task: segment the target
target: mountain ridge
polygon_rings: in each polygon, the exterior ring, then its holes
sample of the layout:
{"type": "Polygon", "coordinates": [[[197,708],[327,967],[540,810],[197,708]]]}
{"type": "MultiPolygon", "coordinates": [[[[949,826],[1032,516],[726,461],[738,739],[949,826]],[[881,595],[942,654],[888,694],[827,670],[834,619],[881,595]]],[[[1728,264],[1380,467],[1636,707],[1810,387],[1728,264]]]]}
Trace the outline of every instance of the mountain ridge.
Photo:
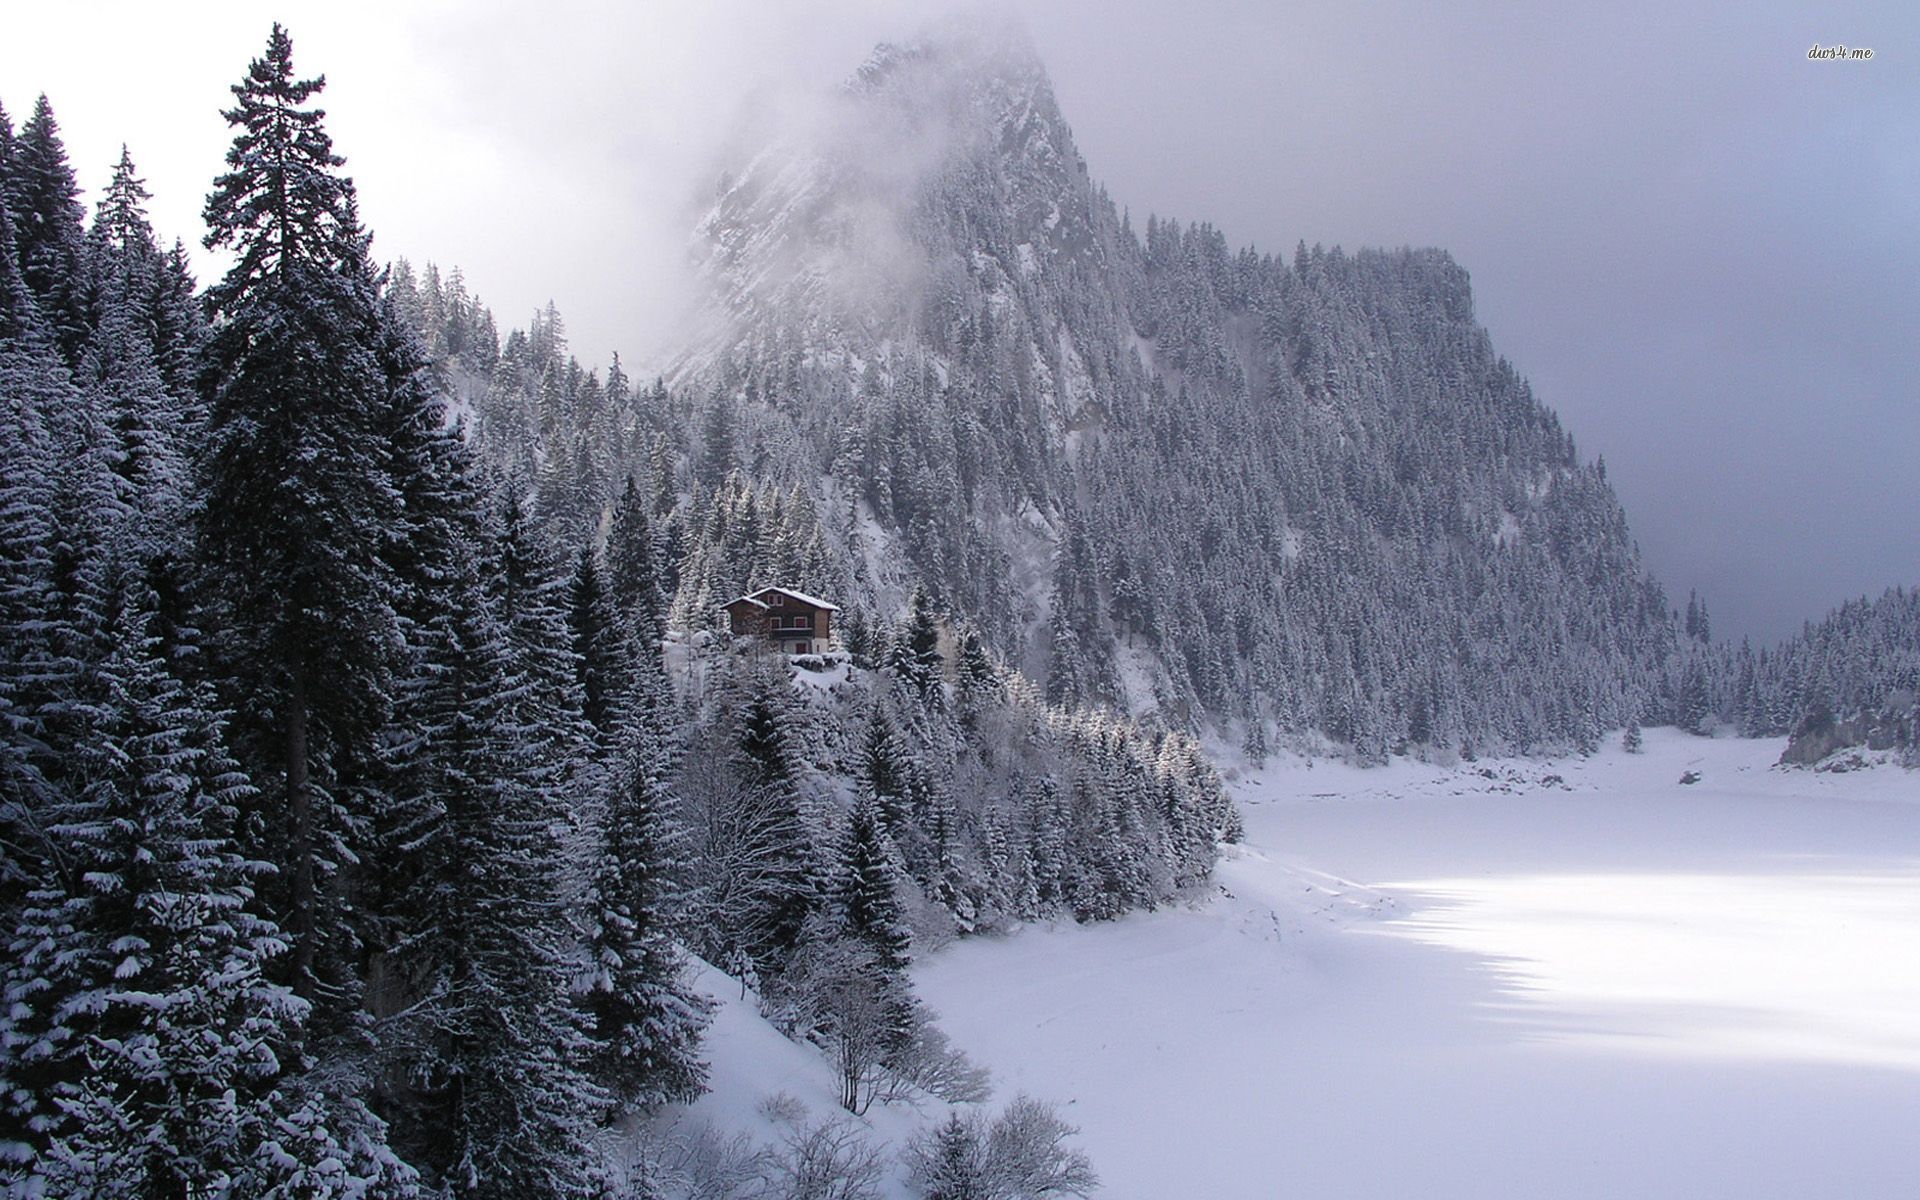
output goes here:
{"type": "Polygon", "coordinates": [[[671,621],[690,630],[711,626],[721,601],[775,581],[833,598],[847,610],[839,629],[857,659],[876,660],[914,589],[1062,704],[1105,703],[1151,723],[1244,738],[1247,746],[1337,744],[1367,762],[1405,751],[1444,759],[1486,751],[1591,747],[1603,731],[1674,712],[1676,624],[1659,584],[1645,573],[1612,488],[1476,322],[1469,274],[1444,251],[1296,248],[1290,258],[1230,247],[1218,228],[1149,217],[1141,229],[1095,182],[1032,50],[991,35],[881,47],[843,88],[744,137],[695,231],[707,295],[704,328],[657,386],[636,392],[565,363],[557,313],[507,341],[476,405],[475,436],[507,468],[540,481],[540,508],[571,539],[598,528],[627,477],[652,495],[671,621]]]}
{"type": "MultiPolygon", "coordinates": [[[[1642,570],[1612,492],[1474,322],[1469,276],[1442,251],[1297,251],[1292,262],[1228,247],[1217,229],[1150,219],[1144,239],[1093,180],[1031,50],[963,41],[881,47],[847,83],[821,138],[802,150],[764,151],[749,161],[699,227],[727,332],[706,355],[683,359],[675,380],[783,425],[759,463],[787,483],[813,479],[848,512],[845,558],[905,555],[920,581],[1062,696],[1095,697],[1185,723],[1202,711],[1362,737],[1377,752],[1433,732],[1417,719],[1378,737],[1353,729],[1341,708],[1418,710],[1423,691],[1469,700],[1447,671],[1475,661],[1468,628],[1485,581],[1464,580],[1444,619],[1407,578],[1344,647],[1283,647],[1319,633],[1317,618],[1278,638],[1238,629],[1228,651],[1194,646],[1218,637],[1127,614],[1128,543],[1150,522],[1128,498],[1141,472],[1110,461],[1177,457],[1182,442],[1198,457],[1155,487],[1164,521],[1194,519],[1210,553],[1204,498],[1227,484],[1241,541],[1272,580],[1341,562],[1406,578],[1446,569],[1467,543],[1544,552],[1493,589],[1553,593],[1529,653],[1595,673],[1604,697],[1507,697],[1518,713],[1491,734],[1494,744],[1581,743],[1657,704],[1654,663],[1673,639],[1664,597],[1642,570]],[[1405,651],[1386,627],[1409,618],[1449,626],[1423,651],[1405,651]],[[970,529],[913,533],[925,502],[966,513],[970,529]],[[1417,479],[1447,512],[1414,513],[1394,489],[1417,479]],[[1628,583],[1596,606],[1574,596],[1577,580],[1628,583]],[[937,443],[902,456],[895,434],[903,419],[937,443]],[[900,512],[901,471],[927,485],[900,512]],[[1369,660],[1385,654],[1415,661],[1383,669],[1369,660]],[[902,420],[872,418],[891,404],[907,407],[902,420]],[[1031,577],[1023,587],[996,586],[1009,573],[1031,577]]],[[[1261,590],[1245,570],[1195,562],[1187,577],[1261,590]]],[[[1189,625],[1246,624],[1254,600],[1213,615],[1186,604],[1189,625]]],[[[901,600],[883,581],[849,579],[884,611],[901,600]]],[[[1340,588],[1321,583],[1312,607],[1341,608],[1340,588]]],[[[1487,572],[1494,555],[1468,550],[1467,575],[1487,572]]],[[[1183,585],[1163,577],[1149,589],[1167,600],[1183,585]]],[[[1263,601],[1288,608],[1282,582],[1263,601]]]]}

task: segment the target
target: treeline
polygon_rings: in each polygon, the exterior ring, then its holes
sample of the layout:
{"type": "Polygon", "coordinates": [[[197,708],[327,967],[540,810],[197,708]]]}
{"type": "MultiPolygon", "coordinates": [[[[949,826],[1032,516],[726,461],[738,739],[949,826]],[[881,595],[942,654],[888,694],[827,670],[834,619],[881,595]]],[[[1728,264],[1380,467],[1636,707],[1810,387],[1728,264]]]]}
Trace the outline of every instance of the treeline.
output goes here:
{"type": "MultiPolygon", "coordinates": [[[[547,521],[571,539],[594,527],[629,477],[647,498],[659,579],[675,627],[705,628],[723,601],[773,578],[846,602],[842,637],[864,664],[883,657],[887,608],[921,582],[989,646],[1022,648],[1051,698],[1143,699],[1121,686],[1119,663],[1143,647],[1162,657],[1171,625],[1199,638],[1234,629],[1232,643],[1188,658],[1186,670],[1224,679],[1280,629],[1265,691],[1248,694],[1247,749],[1258,753],[1303,730],[1316,730],[1372,759],[1397,751],[1592,748],[1604,728],[1636,723],[1772,737],[1833,725],[1899,738],[1896,722],[1873,715],[1910,692],[1915,633],[1897,590],[1878,602],[1855,601],[1775,648],[1713,641],[1706,602],[1695,595],[1677,612],[1640,568],[1602,466],[1579,466],[1566,436],[1502,363],[1481,413],[1439,397],[1391,420],[1365,397],[1339,411],[1376,448],[1412,441],[1380,462],[1389,472],[1359,486],[1370,499],[1341,518],[1337,553],[1321,553],[1287,507],[1317,513],[1342,502],[1316,493],[1330,471],[1355,480],[1354,467],[1293,462],[1317,440],[1302,427],[1217,430],[1195,392],[1149,382],[1156,442],[1118,463],[1107,437],[1091,442],[1081,459],[1108,477],[1148,481],[1137,492],[1107,487],[1131,515],[1102,534],[1083,499],[1032,486],[1040,461],[1009,432],[1024,382],[1004,347],[979,369],[1010,382],[1015,398],[998,414],[959,414],[928,353],[886,377],[872,364],[849,386],[785,351],[777,385],[737,372],[716,385],[632,387],[615,361],[605,380],[566,355],[561,316],[550,307],[498,349],[492,314],[430,265],[418,286],[404,261],[395,268],[396,295],[417,286],[424,339],[465,348],[444,360],[475,414],[488,454],[537,481],[547,521]],[[1219,588],[1196,594],[1176,581],[1264,557],[1280,559],[1270,610],[1238,617],[1219,588]],[[1625,648],[1586,647],[1587,684],[1567,692],[1540,685],[1542,667],[1606,627],[1624,632],[1625,648]],[[1014,565],[1023,556],[1045,562],[1048,620],[1023,634],[1014,565]],[[817,404],[844,421],[827,439],[831,457],[813,456],[789,424],[817,404]],[[1163,489],[1204,518],[1199,538],[1166,545],[1163,489]],[[1539,455],[1560,464],[1518,490],[1491,478],[1499,464],[1539,455]],[[1044,530],[989,518],[998,508],[1046,502],[1062,515],[1044,530]],[[1566,500],[1542,517],[1546,545],[1531,545],[1521,519],[1538,491],[1566,500]],[[1229,515],[1208,488],[1178,479],[1179,472],[1205,470],[1236,505],[1264,506],[1253,520],[1229,515]],[[1411,576],[1385,559],[1412,532],[1429,562],[1411,576]],[[1415,473],[1430,452],[1462,472],[1430,493],[1415,473]],[[1267,458],[1288,462],[1271,493],[1246,488],[1267,458]],[[1462,421],[1501,425],[1503,407],[1533,424],[1504,434],[1460,428],[1462,421]],[[1396,623],[1393,613],[1430,611],[1444,602],[1454,623],[1396,623]],[[1302,688],[1347,680],[1330,705],[1302,704],[1302,688]],[[1361,665],[1360,675],[1325,675],[1329,659],[1361,665]],[[1492,528],[1468,515],[1492,507],[1502,515],[1492,528]],[[1461,537],[1475,527],[1488,536],[1484,549],[1461,537]],[[1412,662],[1438,663],[1424,680],[1412,662]],[[484,364],[517,363],[506,377],[484,364]]],[[[1293,276],[1360,272],[1344,289],[1392,294],[1396,274],[1426,273],[1427,300],[1451,320],[1471,317],[1464,277],[1444,257],[1306,252],[1295,257],[1293,276]]],[[[1216,232],[1149,221],[1148,240],[1169,272],[1187,257],[1231,302],[1242,305],[1275,269],[1273,259],[1228,253],[1216,232]]],[[[1231,373],[1230,353],[1205,337],[1218,323],[1174,319],[1163,304],[1146,309],[1153,329],[1172,321],[1182,369],[1206,360],[1231,373]]],[[[1207,705],[1162,677],[1147,698],[1163,723],[1181,725],[1242,701],[1214,686],[1207,705]]],[[[963,321],[954,348],[976,355],[996,339],[963,321]]],[[[1402,342],[1427,318],[1401,310],[1402,342]]]]}
{"type": "MultiPolygon", "coordinates": [[[[820,827],[796,842],[791,853],[814,879],[857,874],[850,862],[819,862],[817,856],[841,848],[865,808],[882,838],[887,862],[913,884],[905,893],[928,902],[913,922],[934,939],[1056,914],[1094,921],[1166,902],[1207,878],[1219,840],[1238,837],[1237,818],[1218,779],[1192,738],[1145,731],[1097,710],[1066,710],[1046,704],[1025,679],[992,659],[975,632],[946,629],[918,593],[877,668],[870,671],[804,658],[797,686],[786,662],[751,645],[694,655],[697,739],[676,787],[695,831],[769,824],[715,813],[758,804],[794,805],[769,823],[782,828],[820,827]]],[[[713,905],[701,949],[718,961],[767,960],[735,915],[713,905]]],[[[711,846],[693,858],[713,865],[729,862],[729,854],[711,846]]],[[[741,885],[708,883],[707,891],[734,895],[741,885]]]]}
{"type": "Polygon", "coordinates": [[[1756,649],[1746,640],[1736,644],[1712,641],[1704,603],[1689,603],[1691,638],[1669,674],[1669,702],[1663,714],[1672,723],[1703,734],[1727,728],[1750,737],[1791,736],[1785,762],[1811,763],[1844,746],[1900,750],[1910,765],[1920,760],[1920,592],[1894,587],[1875,600],[1853,599],[1774,647],[1756,649]]]}

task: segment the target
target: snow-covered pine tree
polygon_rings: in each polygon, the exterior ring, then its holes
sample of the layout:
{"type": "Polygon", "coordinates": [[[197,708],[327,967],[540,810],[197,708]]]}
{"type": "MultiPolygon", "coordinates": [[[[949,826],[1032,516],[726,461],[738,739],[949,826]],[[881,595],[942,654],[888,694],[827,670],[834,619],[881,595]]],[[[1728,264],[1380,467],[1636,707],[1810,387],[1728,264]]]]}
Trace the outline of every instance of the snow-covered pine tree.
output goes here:
{"type": "Polygon", "coordinates": [[[887,836],[897,840],[911,830],[910,798],[915,791],[911,763],[883,698],[877,696],[871,704],[858,762],[856,780],[863,796],[872,798],[887,836]]]}
{"type": "Polygon", "coordinates": [[[841,848],[837,903],[840,924],[845,933],[869,946],[880,969],[902,979],[911,959],[911,932],[904,921],[897,893],[901,881],[875,798],[863,797],[853,808],[841,848]]]}
{"type": "Polygon", "coordinates": [[[957,712],[964,727],[977,734],[979,721],[982,711],[1002,698],[998,671],[988,653],[977,628],[970,624],[960,633],[956,654],[955,685],[957,712]]]}
{"type": "Polygon", "coordinates": [[[609,587],[624,619],[633,625],[633,636],[644,642],[657,642],[661,634],[660,623],[665,607],[656,560],[654,533],[648,500],[633,477],[629,476],[614,509],[607,540],[606,565],[609,587]]]}
{"type": "Polygon", "coordinates": [[[239,803],[251,788],[224,748],[219,722],[206,701],[171,676],[157,655],[153,595],[135,578],[126,582],[111,633],[112,651],[86,681],[86,735],[73,747],[75,792],[46,815],[48,833],[60,841],[60,861],[32,893],[11,948],[0,1048],[11,1120],[30,1133],[0,1171],[27,1194],[121,1197],[206,1193],[271,1194],[292,1180],[335,1175],[344,1186],[303,1191],[310,1196],[406,1194],[411,1174],[383,1150],[379,1125],[352,1101],[304,1095],[288,1073],[301,1067],[300,1029],[309,1005],[267,977],[267,964],[288,949],[278,928],[252,911],[253,884],[270,866],[242,858],[232,835],[239,803]],[[304,1114],[311,1119],[306,1137],[290,1145],[288,1130],[304,1114]]]}
{"type": "Polygon", "coordinates": [[[795,706],[784,692],[784,671],[776,664],[765,666],[755,663],[745,667],[738,682],[742,692],[739,699],[737,726],[739,738],[738,752],[741,768],[753,784],[761,786],[791,786],[798,772],[789,738],[795,706]]]}
{"type": "Polygon", "coordinates": [[[916,589],[911,595],[905,624],[895,635],[888,661],[888,671],[920,710],[930,713],[944,711],[944,662],[939,649],[939,629],[931,600],[924,590],[916,589]]]}
{"type": "Polygon", "coordinates": [[[1033,880],[1037,911],[1043,912],[1063,906],[1067,899],[1067,874],[1069,867],[1067,849],[1067,814],[1057,783],[1050,775],[1039,779],[1028,797],[1028,873],[1033,880]]]}
{"type": "Polygon", "coordinates": [[[361,969],[372,985],[366,1004],[379,1016],[406,1002],[391,966],[390,953],[419,934],[412,890],[420,870],[419,852],[439,821],[437,747],[430,736],[446,670],[456,651],[453,614],[476,583],[487,494],[482,476],[458,432],[446,425],[439,375],[428,366],[416,334],[402,322],[389,295],[377,345],[388,389],[379,407],[376,427],[389,449],[388,467],[397,509],[381,550],[391,575],[394,612],[403,654],[394,670],[393,704],[378,739],[377,768],[367,787],[381,799],[366,828],[370,845],[355,873],[356,935],[362,940],[361,969]]]}
{"type": "Polygon", "coordinates": [[[91,324],[99,325],[101,303],[109,294],[117,292],[123,297],[145,296],[152,287],[161,258],[144,208],[151,195],[136,172],[129,150],[123,145],[107,188],[96,207],[94,221],[88,232],[88,259],[91,272],[91,324]]]}
{"type": "Polygon", "coordinates": [[[195,388],[209,331],[184,243],[177,240],[165,254],[146,300],[153,328],[154,358],[170,393],[193,403],[190,414],[198,424],[200,402],[195,388]]]}
{"type": "MultiPolygon", "coordinates": [[[[401,845],[414,869],[402,906],[410,921],[385,958],[392,981],[373,997],[381,1006],[384,1110],[392,1122],[395,1143],[433,1186],[459,1197],[589,1196],[597,1184],[588,1136],[606,1097],[581,1070],[588,1051],[583,1022],[569,992],[572,945],[557,833],[567,811],[564,764],[553,761],[556,742],[534,723],[550,706],[526,699],[539,685],[509,626],[506,549],[470,563],[450,598],[442,636],[430,643],[425,694],[412,706],[421,723],[411,769],[415,818],[401,845]]],[[[564,625],[549,633],[564,654],[564,625]]]]}
{"type": "Polygon", "coordinates": [[[984,1134],[977,1119],[952,1110],[944,1122],[924,1132],[909,1148],[908,1157],[910,1179],[922,1200],[992,1200],[994,1193],[989,1177],[984,1134]]]}
{"type": "Polygon", "coordinates": [[[19,273],[10,212],[0,190],[0,626],[7,634],[0,638],[0,835],[10,849],[0,861],[0,933],[10,928],[24,891],[37,876],[50,849],[40,813],[54,792],[48,774],[59,766],[47,760],[39,710],[47,699],[50,648],[47,635],[53,615],[54,486],[57,476],[56,443],[48,419],[57,406],[72,403],[73,393],[53,339],[19,273]]]}
{"type": "Polygon", "coordinates": [[[69,367],[77,366],[87,340],[85,213],[79,199],[79,189],[47,96],[38,97],[32,114],[14,140],[7,168],[8,203],[14,212],[16,251],[24,283],[35,297],[69,367]]]}
{"type": "Polygon", "coordinates": [[[631,639],[621,635],[620,616],[607,589],[599,556],[589,541],[578,553],[569,587],[567,614],[585,718],[600,738],[611,738],[621,717],[629,710],[637,685],[631,639]]]}
{"type": "Polygon", "coordinates": [[[293,942],[291,979],[297,992],[343,1008],[351,1002],[350,946],[338,871],[353,859],[362,816],[353,811],[351,773],[387,716],[400,642],[385,544],[398,515],[379,423],[387,387],[374,339],[381,323],[351,191],[313,98],[325,80],[295,78],[289,35],[276,23],[263,56],[252,62],[225,117],[238,131],[205,209],[208,247],[231,250],[234,264],[207,296],[216,321],[207,359],[211,398],[201,483],[205,499],[199,539],[220,611],[223,664],[235,681],[238,709],[253,718],[246,733],[263,793],[267,846],[285,869],[287,931],[293,942]]]}
{"type": "Polygon", "coordinates": [[[161,595],[162,612],[179,609],[192,550],[188,513],[191,442],[197,432],[193,396],[171,391],[157,359],[154,296],[165,267],[144,214],[145,191],[124,149],[90,235],[92,330],[77,379],[92,395],[92,404],[111,432],[111,456],[119,498],[136,516],[128,533],[161,595]]]}
{"type": "Polygon", "coordinates": [[[569,778],[590,765],[591,727],[585,720],[579,665],[567,619],[569,578],[561,554],[546,532],[532,520],[529,497],[511,480],[494,501],[490,580],[506,629],[515,668],[524,681],[515,699],[521,721],[530,738],[526,762],[556,796],[570,793],[569,778]]]}
{"type": "MultiPolygon", "coordinates": [[[[654,532],[648,512],[648,501],[631,475],[615,507],[608,533],[604,564],[606,584],[612,598],[616,633],[625,644],[625,659],[631,664],[634,720],[643,735],[659,736],[674,719],[672,692],[665,673],[662,640],[665,603],[657,563],[654,532]]],[[[661,738],[663,754],[672,743],[661,738]]]]}
{"type": "Polygon", "coordinates": [[[706,1066],[698,1057],[700,1039],[708,1021],[706,1002],[682,981],[684,961],[667,925],[668,866],[673,844],[669,814],[662,810],[670,798],[658,779],[651,739],[629,736],[608,777],[593,840],[585,967],[574,985],[588,1019],[590,1071],[609,1097],[613,1118],[653,1109],[664,1102],[693,1100],[705,1087],[706,1066]]]}
{"type": "Polygon", "coordinates": [[[734,685],[739,688],[734,725],[737,738],[736,762],[753,814],[750,825],[759,832],[752,871],[755,882],[737,919],[749,936],[744,948],[762,971],[779,968],[800,944],[809,919],[822,904],[813,837],[802,803],[790,733],[797,711],[787,690],[787,671],[783,663],[758,660],[759,656],[750,650],[734,685]]]}

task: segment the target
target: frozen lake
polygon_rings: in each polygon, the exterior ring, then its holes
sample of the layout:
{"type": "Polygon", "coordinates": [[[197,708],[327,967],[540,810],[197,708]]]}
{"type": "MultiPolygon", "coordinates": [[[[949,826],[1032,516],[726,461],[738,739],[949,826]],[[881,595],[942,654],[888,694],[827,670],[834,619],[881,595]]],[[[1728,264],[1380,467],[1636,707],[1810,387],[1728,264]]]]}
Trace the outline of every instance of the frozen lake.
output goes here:
{"type": "Polygon", "coordinates": [[[1117,1200],[1325,1195],[1453,1197],[1907,1197],[1920,1173],[1920,775],[1889,769],[1833,777],[1769,770],[1779,743],[1709,742],[1654,731],[1643,757],[1611,752],[1574,764],[1495,763],[1461,774],[1405,765],[1372,772],[1291,763],[1236,781],[1250,835],[1220,866],[1220,893],[1207,905],[1088,928],[1067,926],[954,945],[921,966],[916,979],[956,1041],[994,1068],[1003,1096],[1021,1088],[1063,1104],[1117,1200]]]}

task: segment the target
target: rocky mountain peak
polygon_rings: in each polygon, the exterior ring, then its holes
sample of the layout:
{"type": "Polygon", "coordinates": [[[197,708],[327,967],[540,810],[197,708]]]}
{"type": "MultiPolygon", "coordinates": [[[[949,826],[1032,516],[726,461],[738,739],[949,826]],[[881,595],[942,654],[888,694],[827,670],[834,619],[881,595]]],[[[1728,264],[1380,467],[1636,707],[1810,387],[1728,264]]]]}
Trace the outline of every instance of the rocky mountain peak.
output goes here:
{"type": "Polygon", "coordinates": [[[1091,229],[1092,188],[1042,63],[1017,26],[948,26],[912,41],[879,45],[836,94],[780,114],[744,143],[696,234],[695,252],[709,277],[717,342],[689,363],[778,337],[801,339],[816,349],[892,337],[922,309],[930,284],[956,265],[976,274],[982,261],[994,263],[1009,276],[1032,276],[1061,253],[1084,253],[1095,244],[1091,229]]]}

